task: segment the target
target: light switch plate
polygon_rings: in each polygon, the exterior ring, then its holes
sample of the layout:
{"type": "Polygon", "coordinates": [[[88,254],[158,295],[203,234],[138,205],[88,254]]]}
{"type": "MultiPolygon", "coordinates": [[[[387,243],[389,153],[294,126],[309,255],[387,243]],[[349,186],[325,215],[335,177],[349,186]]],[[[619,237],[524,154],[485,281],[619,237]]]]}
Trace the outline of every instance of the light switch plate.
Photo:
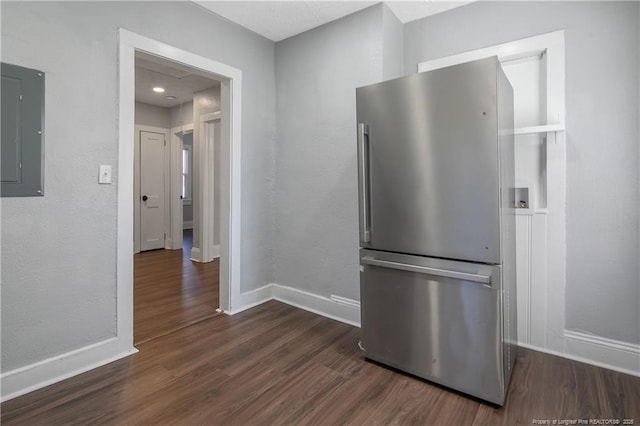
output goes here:
{"type": "Polygon", "coordinates": [[[102,184],[111,184],[112,182],[112,166],[110,165],[100,165],[99,174],[99,183],[102,184]]]}

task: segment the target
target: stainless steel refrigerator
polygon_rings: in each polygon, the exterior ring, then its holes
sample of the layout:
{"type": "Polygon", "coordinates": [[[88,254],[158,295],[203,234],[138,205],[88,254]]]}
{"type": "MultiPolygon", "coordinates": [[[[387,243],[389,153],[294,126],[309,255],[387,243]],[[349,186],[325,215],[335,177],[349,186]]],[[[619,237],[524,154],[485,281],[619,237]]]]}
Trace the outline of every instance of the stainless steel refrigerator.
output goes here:
{"type": "Polygon", "coordinates": [[[493,57],[357,88],[357,105],[360,245],[360,276],[362,345],[368,358],[499,405],[503,404],[516,353],[516,313],[513,91],[497,59],[493,57]]]}

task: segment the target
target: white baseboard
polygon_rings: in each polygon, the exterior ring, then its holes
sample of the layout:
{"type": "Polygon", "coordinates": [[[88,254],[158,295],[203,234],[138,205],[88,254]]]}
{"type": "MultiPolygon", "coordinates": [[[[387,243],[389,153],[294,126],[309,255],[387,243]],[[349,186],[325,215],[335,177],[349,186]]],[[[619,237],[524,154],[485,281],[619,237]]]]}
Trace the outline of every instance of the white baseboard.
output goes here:
{"type": "MultiPolygon", "coordinates": [[[[117,338],[113,338],[4,373],[0,377],[2,384],[0,400],[3,402],[136,353],[138,349],[121,350],[117,338]]],[[[617,341],[574,331],[565,330],[565,352],[560,352],[520,342],[519,346],[640,377],[640,345],[617,341]]],[[[339,321],[355,326],[360,327],[360,302],[335,295],[325,297],[298,289],[277,284],[269,284],[257,289],[240,294],[240,306],[224,313],[233,315],[271,300],[275,300],[339,321]]]]}
{"type": "Polygon", "coordinates": [[[277,284],[269,284],[252,291],[241,293],[239,306],[225,313],[233,315],[271,300],[276,300],[319,315],[352,325],[358,327],[360,326],[360,302],[339,296],[331,295],[329,298],[298,289],[277,284]]]}
{"type": "Polygon", "coordinates": [[[273,299],[272,292],[272,284],[268,284],[259,288],[240,294],[240,298],[238,306],[233,308],[229,311],[225,311],[226,314],[233,315],[249,309],[269,301],[273,299]]]}
{"type": "Polygon", "coordinates": [[[518,342],[518,346],[537,351],[577,361],[615,371],[640,377],[640,345],[631,344],[573,331],[565,330],[565,351],[561,352],[522,342],[518,342]]]}
{"type": "MultiPolygon", "coordinates": [[[[191,249],[190,256],[190,260],[198,262],[204,262],[202,255],[202,253],[200,249],[196,247],[192,247],[191,249]]],[[[220,245],[216,245],[216,246],[211,247],[211,252],[212,256],[211,260],[207,259],[207,262],[209,262],[216,258],[220,258],[220,245]]]]}
{"type": "Polygon", "coordinates": [[[184,221],[183,224],[183,230],[186,229],[193,229],[193,221],[184,221]]]}
{"type": "Polygon", "coordinates": [[[200,249],[196,247],[192,247],[191,249],[190,256],[190,260],[198,262],[202,262],[202,259],[200,249]]]}
{"type": "Polygon", "coordinates": [[[111,338],[106,340],[25,366],[2,374],[0,378],[2,385],[0,400],[3,402],[96,368],[138,352],[134,347],[123,351],[117,338],[111,338]]]}
{"type": "Polygon", "coordinates": [[[634,344],[610,339],[569,330],[565,330],[565,353],[581,361],[640,377],[640,344],[634,344]]]}
{"type": "Polygon", "coordinates": [[[337,296],[325,297],[298,289],[277,284],[272,284],[273,288],[273,299],[277,300],[302,309],[342,322],[358,327],[360,327],[360,305],[358,301],[337,296]]]}
{"type": "MultiPolygon", "coordinates": [[[[565,352],[560,352],[525,343],[518,342],[519,346],[581,362],[640,377],[640,345],[617,341],[587,334],[565,330],[565,352]]],[[[240,306],[227,313],[231,315],[246,310],[270,300],[275,300],[333,319],[355,326],[360,328],[360,302],[339,296],[333,295],[325,297],[298,289],[273,283],[252,291],[241,294],[240,306]]]]}

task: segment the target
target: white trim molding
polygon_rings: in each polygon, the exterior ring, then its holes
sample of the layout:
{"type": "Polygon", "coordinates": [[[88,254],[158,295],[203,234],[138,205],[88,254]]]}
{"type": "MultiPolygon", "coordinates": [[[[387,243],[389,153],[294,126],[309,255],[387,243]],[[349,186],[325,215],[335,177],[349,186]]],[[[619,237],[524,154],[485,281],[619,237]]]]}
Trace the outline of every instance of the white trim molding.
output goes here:
{"type": "Polygon", "coordinates": [[[187,134],[193,133],[193,123],[188,123],[170,129],[170,135],[171,191],[176,196],[172,196],[169,204],[171,220],[168,234],[172,242],[171,249],[177,250],[182,248],[182,233],[183,229],[192,229],[193,225],[192,220],[189,228],[184,228],[189,222],[184,222],[183,217],[184,200],[180,200],[178,193],[181,194],[182,158],[182,150],[183,146],[182,137],[187,134]]]}
{"type": "Polygon", "coordinates": [[[239,299],[240,303],[232,310],[225,311],[226,314],[230,315],[234,315],[274,299],[273,298],[273,284],[268,284],[258,288],[247,292],[241,293],[239,299]]]}
{"type": "Polygon", "coordinates": [[[138,352],[134,347],[123,351],[117,338],[111,338],[106,340],[93,344],[4,373],[0,377],[2,388],[1,401],[3,402],[47,386],[101,366],[138,352]]]}
{"type": "Polygon", "coordinates": [[[202,260],[201,253],[200,249],[196,247],[192,247],[190,253],[190,259],[191,261],[200,262],[201,264],[202,260]]]}
{"type": "Polygon", "coordinates": [[[355,326],[360,328],[360,303],[357,301],[333,295],[329,297],[325,297],[295,288],[272,283],[273,289],[273,299],[299,308],[308,311],[321,315],[325,317],[355,326]]]}
{"type": "MultiPolygon", "coordinates": [[[[640,377],[640,345],[605,338],[586,334],[580,332],[565,330],[563,350],[556,350],[539,346],[524,342],[518,342],[518,346],[545,353],[640,377]]],[[[240,298],[241,303],[237,309],[224,312],[229,315],[234,315],[269,301],[276,300],[316,314],[354,326],[360,327],[360,302],[336,295],[326,297],[298,289],[273,283],[248,292],[241,293],[240,298]]]]}
{"type": "Polygon", "coordinates": [[[572,331],[567,330],[565,333],[566,347],[564,351],[557,351],[525,343],[519,342],[518,346],[532,350],[545,353],[603,368],[635,376],[640,378],[640,345],[628,343],[572,331]]]}
{"type": "Polygon", "coordinates": [[[217,238],[215,227],[216,200],[214,196],[215,180],[215,157],[220,154],[215,151],[215,126],[220,126],[221,120],[221,111],[211,113],[201,115],[198,119],[200,124],[198,141],[194,140],[194,182],[193,189],[198,199],[193,205],[194,211],[198,210],[199,222],[195,221],[194,233],[199,234],[200,248],[200,257],[202,262],[209,262],[220,256],[220,250],[216,256],[214,242],[217,238]]]}
{"type": "Polygon", "coordinates": [[[565,330],[565,356],[584,362],[613,370],[640,377],[640,344],[634,344],[615,340],[571,330],[565,330]]]}
{"type": "Polygon", "coordinates": [[[233,67],[146,37],[119,27],[119,121],[118,194],[117,232],[117,336],[127,340],[132,348],[133,340],[133,243],[133,160],[134,102],[135,98],[134,59],[137,50],[191,66],[205,73],[214,74],[221,82],[221,132],[223,141],[221,152],[221,225],[220,292],[219,299],[222,311],[230,310],[239,302],[241,275],[241,183],[242,71],[233,67]]]}
{"type": "Polygon", "coordinates": [[[348,324],[353,326],[360,327],[360,302],[358,301],[339,296],[333,295],[326,297],[295,288],[273,283],[245,293],[241,293],[240,298],[242,303],[237,309],[225,312],[230,315],[233,315],[272,300],[276,300],[319,315],[348,324]]]}

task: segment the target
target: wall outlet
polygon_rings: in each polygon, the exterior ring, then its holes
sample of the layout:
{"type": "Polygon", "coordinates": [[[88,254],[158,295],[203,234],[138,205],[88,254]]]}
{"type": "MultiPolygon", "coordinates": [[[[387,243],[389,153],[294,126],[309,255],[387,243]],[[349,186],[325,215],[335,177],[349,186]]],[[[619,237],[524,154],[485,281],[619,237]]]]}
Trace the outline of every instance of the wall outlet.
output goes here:
{"type": "Polygon", "coordinates": [[[111,184],[112,182],[112,166],[110,165],[100,165],[99,172],[99,183],[102,184],[111,184]]]}

